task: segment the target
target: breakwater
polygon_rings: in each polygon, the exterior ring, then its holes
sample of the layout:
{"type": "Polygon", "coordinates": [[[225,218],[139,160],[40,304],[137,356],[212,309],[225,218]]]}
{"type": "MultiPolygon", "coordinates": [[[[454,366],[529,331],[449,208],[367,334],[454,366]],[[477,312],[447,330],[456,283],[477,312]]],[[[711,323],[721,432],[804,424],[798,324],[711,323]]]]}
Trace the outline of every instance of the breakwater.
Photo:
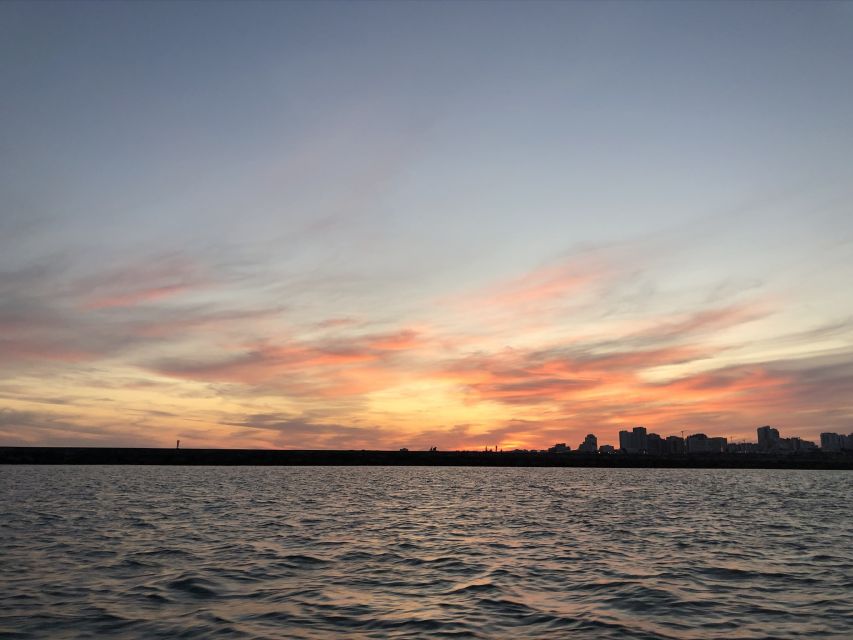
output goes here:
{"type": "Polygon", "coordinates": [[[0,464],[186,465],[235,466],[328,466],[333,465],[356,466],[454,466],[667,468],[738,468],[853,469],[853,455],[818,452],[798,455],[736,454],[695,454],[675,455],[550,453],[518,451],[498,452],[488,451],[425,451],[204,449],[60,447],[0,447],[0,464]]]}

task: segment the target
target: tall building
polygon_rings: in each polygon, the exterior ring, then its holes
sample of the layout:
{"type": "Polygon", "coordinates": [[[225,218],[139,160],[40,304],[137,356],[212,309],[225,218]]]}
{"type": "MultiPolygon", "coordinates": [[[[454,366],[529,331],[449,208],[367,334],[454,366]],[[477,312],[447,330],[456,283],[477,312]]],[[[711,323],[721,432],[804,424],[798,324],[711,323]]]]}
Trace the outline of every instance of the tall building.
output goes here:
{"type": "Polygon", "coordinates": [[[633,436],[634,444],[638,452],[648,452],[648,442],[647,431],[645,427],[639,426],[633,429],[633,436]]]}
{"type": "Polygon", "coordinates": [[[820,433],[821,449],[827,452],[838,452],[845,448],[846,440],[845,436],[834,433],[820,433]]]}
{"type": "Polygon", "coordinates": [[[578,447],[578,451],[586,453],[596,453],[598,449],[597,437],[593,434],[588,434],[585,438],[583,443],[578,447]]]}
{"type": "Polygon", "coordinates": [[[706,434],[700,433],[689,435],[686,439],[686,448],[688,453],[705,453],[707,449],[707,438],[706,434]]]}
{"type": "Polygon", "coordinates": [[[764,426],[757,429],[759,449],[766,452],[779,448],[780,442],[780,438],[778,430],[769,426],[764,426]]]}
{"type": "Polygon", "coordinates": [[[687,453],[722,453],[726,452],[727,446],[727,439],[724,437],[709,437],[705,434],[699,433],[688,436],[686,440],[687,453]]]}
{"type": "Polygon", "coordinates": [[[683,438],[678,436],[668,436],[665,441],[665,452],[671,454],[681,454],[685,453],[685,443],[683,438]]]}
{"type": "Polygon", "coordinates": [[[664,449],[664,441],[657,433],[648,433],[646,440],[646,451],[651,455],[660,455],[665,452],[664,449]]]}
{"type": "Polygon", "coordinates": [[[619,432],[619,437],[620,449],[628,453],[634,454],[647,452],[648,444],[648,437],[646,427],[637,426],[630,432],[623,430],[619,432]]]}
{"type": "Polygon", "coordinates": [[[625,430],[621,430],[619,433],[619,449],[625,452],[630,452],[633,448],[632,439],[632,435],[629,431],[625,430]]]}
{"type": "Polygon", "coordinates": [[[723,437],[713,437],[707,439],[707,448],[709,453],[722,453],[726,452],[727,444],[727,438],[723,437]]]}
{"type": "Polygon", "coordinates": [[[730,453],[749,454],[760,452],[758,444],[747,442],[734,442],[727,445],[726,451],[730,453]]]}
{"type": "Polygon", "coordinates": [[[787,445],[788,449],[793,452],[808,452],[817,450],[816,444],[810,441],[804,440],[798,437],[784,438],[783,440],[787,445]]]}

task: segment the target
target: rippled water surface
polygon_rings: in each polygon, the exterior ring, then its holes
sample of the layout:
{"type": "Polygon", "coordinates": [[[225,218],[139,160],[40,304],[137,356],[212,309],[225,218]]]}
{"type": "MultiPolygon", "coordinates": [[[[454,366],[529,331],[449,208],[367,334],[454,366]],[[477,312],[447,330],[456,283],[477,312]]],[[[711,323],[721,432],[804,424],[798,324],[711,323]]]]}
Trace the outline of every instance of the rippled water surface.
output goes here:
{"type": "Polygon", "coordinates": [[[702,638],[853,638],[853,473],[839,471],[418,468],[36,467],[0,467],[0,636],[7,638],[702,638]]]}

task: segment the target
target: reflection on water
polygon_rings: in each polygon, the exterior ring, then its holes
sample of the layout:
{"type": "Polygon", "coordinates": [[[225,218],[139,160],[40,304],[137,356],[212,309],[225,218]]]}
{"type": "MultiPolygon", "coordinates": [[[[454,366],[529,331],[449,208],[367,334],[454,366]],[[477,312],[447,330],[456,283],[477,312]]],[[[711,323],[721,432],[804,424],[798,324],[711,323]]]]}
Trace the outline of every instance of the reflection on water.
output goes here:
{"type": "Polygon", "coordinates": [[[398,468],[1,467],[0,482],[0,636],[12,638],[124,637],[129,638],[394,638],[740,638],[853,638],[853,472],[733,470],[398,468]]]}

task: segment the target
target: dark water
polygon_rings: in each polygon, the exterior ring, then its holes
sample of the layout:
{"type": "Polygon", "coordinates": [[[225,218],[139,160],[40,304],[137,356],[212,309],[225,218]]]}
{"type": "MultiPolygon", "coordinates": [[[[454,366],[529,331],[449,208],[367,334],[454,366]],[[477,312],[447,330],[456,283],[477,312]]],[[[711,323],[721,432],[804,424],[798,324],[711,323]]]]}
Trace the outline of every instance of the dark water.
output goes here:
{"type": "Polygon", "coordinates": [[[816,471],[414,468],[0,467],[0,636],[7,638],[794,638],[853,638],[853,473],[816,471]]]}

